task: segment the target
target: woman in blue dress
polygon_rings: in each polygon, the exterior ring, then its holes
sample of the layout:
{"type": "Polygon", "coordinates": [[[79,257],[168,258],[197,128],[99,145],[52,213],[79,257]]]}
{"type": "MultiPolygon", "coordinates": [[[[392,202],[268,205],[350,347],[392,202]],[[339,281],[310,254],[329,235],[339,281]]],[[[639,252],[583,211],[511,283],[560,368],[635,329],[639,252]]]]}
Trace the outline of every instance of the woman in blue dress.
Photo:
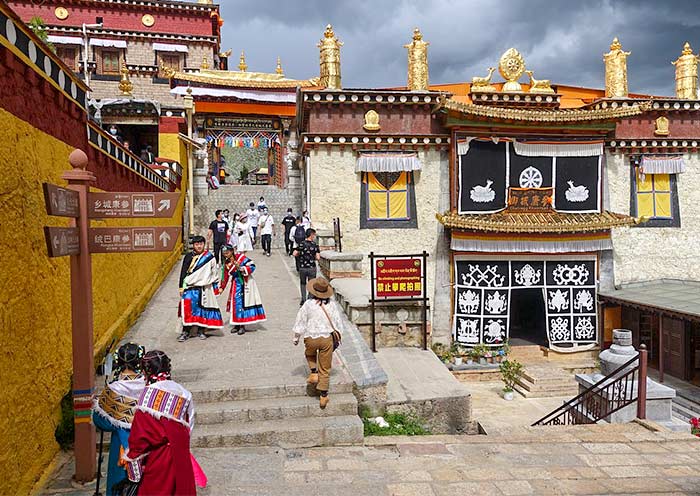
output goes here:
{"type": "Polygon", "coordinates": [[[128,343],[121,346],[114,355],[116,366],[114,373],[114,380],[108,384],[95,401],[93,408],[93,423],[100,430],[111,433],[110,450],[108,466],[107,483],[105,494],[109,496],[115,496],[119,494],[119,484],[127,478],[126,470],[119,462],[123,453],[128,449],[128,439],[138,400],[145,386],[145,380],[140,371],[140,363],[145,353],[144,347],[133,343],[128,343]]]}

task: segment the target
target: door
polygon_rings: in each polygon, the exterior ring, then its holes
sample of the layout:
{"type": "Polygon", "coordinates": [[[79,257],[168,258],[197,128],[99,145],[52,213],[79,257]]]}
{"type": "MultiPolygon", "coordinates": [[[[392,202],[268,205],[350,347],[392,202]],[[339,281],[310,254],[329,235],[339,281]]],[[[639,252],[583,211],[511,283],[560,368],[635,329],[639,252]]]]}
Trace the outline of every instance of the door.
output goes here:
{"type": "Polygon", "coordinates": [[[686,342],[685,321],[663,316],[662,321],[664,363],[664,371],[680,379],[686,379],[685,369],[686,357],[686,342]]]}

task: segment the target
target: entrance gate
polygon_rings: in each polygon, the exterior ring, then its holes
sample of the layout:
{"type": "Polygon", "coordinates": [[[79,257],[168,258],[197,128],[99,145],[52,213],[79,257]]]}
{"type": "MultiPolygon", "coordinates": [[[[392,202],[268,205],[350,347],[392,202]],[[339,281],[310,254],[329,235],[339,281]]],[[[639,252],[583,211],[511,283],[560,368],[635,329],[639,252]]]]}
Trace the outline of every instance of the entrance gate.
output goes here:
{"type": "Polygon", "coordinates": [[[485,256],[465,255],[454,258],[455,315],[453,321],[453,335],[456,343],[472,346],[482,343],[488,346],[500,346],[510,337],[511,318],[511,292],[526,289],[541,289],[546,312],[546,330],[549,347],[563,351],[579,351],[596,345],[598,332],[596,306],[597,258],[593,255],[539,257],[531,256],[502,259],[485,256]]]}

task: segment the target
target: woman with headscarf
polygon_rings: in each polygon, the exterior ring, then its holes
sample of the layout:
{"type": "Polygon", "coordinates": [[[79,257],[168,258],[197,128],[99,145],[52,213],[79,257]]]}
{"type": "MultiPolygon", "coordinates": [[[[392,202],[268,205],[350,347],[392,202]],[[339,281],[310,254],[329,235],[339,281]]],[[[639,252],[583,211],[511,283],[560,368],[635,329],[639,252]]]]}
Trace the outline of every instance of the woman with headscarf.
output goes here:
{"type": "Polygon", "coordinates": [[[244,334],[246,330],[245,326],[249,324],[265,322],[266,316],[253,274],[256,268],[254,262],[246,256],[245,252],[240,251],[236,254],[231,245],[226,245],[223,250],[225,263],[223,270],[222,281],[219,286],[219,293],[223,292],[230,281],[231,287],[227,301],[227,310],[230,315],[231,333],[244,334]]]}
{"type": "Polygon", "coordinates": [[[169,358],[163,351],[153,350],[146,353],[142,361],[142,368],[147,384],[140,397],[129,438],[129,448],[123,459],[127,461],[130,481],[139,482],[138,494],[151,496],[168,495],[196,496],[195,479],[199,476],[203,476],[201,469],[190,453],[190,436],[194,423],[194,408],[191,393],[181,385],[171,379],[171,363],[169,358]]]}
{"type": "Polygon", "coordinates": [[[114,354],[113,360],[116,365],[112,382],[108,383],[93,404],[93,423],[100,430],[111,433],[111,438],[107,477],[106,496],[113,496],[120,494],[119,486],[127,477],[127,473],[123,465],[119,463],[122,455],[128,448],[128,439],[138,400],[145,386],[145,380],[140,371],[141,360],[145,352],[144,348],[134,343],[128,343],[121,346],[114,354]]]}
{"type": "Polygon", "coordinates": [[[234,228],[234,231],[238,238],[238,242],[236,246],[237,251],[242,252],[252,251],[254,235],[253,229],[248,219],[248,214],[245,212],[241,212],[239,219],[234,228]]]}

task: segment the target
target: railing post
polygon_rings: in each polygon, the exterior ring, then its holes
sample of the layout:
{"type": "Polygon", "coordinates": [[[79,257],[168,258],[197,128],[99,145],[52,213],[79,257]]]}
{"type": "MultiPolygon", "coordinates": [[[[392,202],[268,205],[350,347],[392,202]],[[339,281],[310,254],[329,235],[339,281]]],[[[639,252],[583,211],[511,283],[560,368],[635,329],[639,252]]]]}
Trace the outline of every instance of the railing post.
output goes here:
{"type": "Polygon", "coordinates": [[[638,380],[637,409],[637,418],[642,419],[646,418],[647,368],[647,355],[648,353],[645,344],[641,344],[639,351],[638,380]]]}

